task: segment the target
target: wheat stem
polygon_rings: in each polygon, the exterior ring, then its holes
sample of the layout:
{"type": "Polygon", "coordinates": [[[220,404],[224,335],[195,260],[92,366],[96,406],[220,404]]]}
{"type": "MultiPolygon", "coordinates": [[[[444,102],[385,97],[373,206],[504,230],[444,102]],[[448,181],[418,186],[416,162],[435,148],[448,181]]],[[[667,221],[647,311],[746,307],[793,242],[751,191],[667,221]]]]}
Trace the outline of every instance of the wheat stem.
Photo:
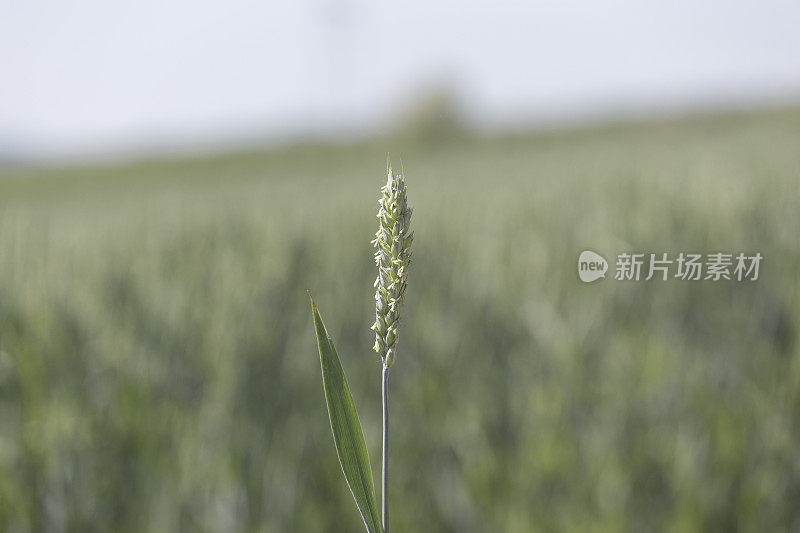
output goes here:
{"type": "Polygon", "coordinates": [[[381,358],[382,366],[382,517],[383,533],[388,533],[388,456],[389,434],[388,401],[388,372],[396,358],[400,313],[403,301],[411,255],[410,247],[413,237],[410,227],[412,209],[408,206],[405,179],[403,173],[393,172],[387,160],[387,183],[382,187],[377,216],[379,223],[375,238],[372,242],[376,250],[375,257],[378,273],[375,283],[376,317],[372,328],[375,332],[375,342],[374,349],[381,358]]]}
{"type": "Polygon", "coordinates": [[[384,533],[388,533],[389,529],[388,524],[388,480],[389,476],[388,467],[389,424],[388,409],[388,379],[389,367],[383,364],[382,377],[382,490],[381,494],[382,500],[382,524],[384,533]]]}

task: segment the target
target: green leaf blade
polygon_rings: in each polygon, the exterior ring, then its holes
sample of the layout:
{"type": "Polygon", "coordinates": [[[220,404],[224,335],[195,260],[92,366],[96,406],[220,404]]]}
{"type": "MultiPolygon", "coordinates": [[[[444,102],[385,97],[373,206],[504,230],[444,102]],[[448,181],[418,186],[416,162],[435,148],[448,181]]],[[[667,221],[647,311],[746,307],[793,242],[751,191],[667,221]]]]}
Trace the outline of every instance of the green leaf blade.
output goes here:
{"type": "Polygon", "coordinates": [[[312,299],[311,304],[320,355],[324,390],[336,451],[346,480],[368,532],[375,533],[382,533],[375,495],[372,474],[366,445],[357,412],[338,355],[326,330],[318,309],[312,299]]]}

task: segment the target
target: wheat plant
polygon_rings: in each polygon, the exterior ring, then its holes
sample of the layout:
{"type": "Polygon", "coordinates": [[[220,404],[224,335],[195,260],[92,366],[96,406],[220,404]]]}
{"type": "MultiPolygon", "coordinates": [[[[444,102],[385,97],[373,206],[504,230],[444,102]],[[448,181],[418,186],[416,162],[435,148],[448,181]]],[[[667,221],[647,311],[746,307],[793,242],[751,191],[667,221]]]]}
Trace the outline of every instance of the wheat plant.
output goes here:
{"type": "Polygon", "coordinates": [[[376,339],[373,348],[381,358],[382,408],[382,453],[381,514],[379,519],[369,458],[360,423],[338,355],[323,323],[318,309],[312,299],[311,304],[320,355],[324,390],[336,450],[346,480],[368,532],[373,533],[388,533],[388,486],[389,482],[388,453],[389,440],[388,379],[389,370],[396,360],[400,314],[406,287],[411,255],[410,247],[413,237],[410,227],[412,210],[408,205],[404,172],[395,173],[387,161],[387,183],[382,187],[377,217],[379,222],[373,245],[378,272],[375,282],[376,317],[372,327],[376,339]]]}

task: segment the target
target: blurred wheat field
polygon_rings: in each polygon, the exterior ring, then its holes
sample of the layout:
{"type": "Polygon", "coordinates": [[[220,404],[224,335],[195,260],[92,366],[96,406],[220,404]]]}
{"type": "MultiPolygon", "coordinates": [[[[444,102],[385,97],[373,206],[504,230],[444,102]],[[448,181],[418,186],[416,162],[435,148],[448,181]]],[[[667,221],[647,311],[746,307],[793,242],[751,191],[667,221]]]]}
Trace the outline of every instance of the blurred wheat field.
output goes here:
{"type": "Polygon", "coordinates": [[[800,529],[800,361],[797,326],[800,315],[800,109],[788,109],[533,134],[479,136],[449,132],[409,134],[339,146],[308,146],[207,157],[11,172],[0,175],[0,528],[4,531],[358,531],[362,528],[335,457],[325,409],[306,288],[315,296],[345,367],[377,472],[379,437],[379,363],[371,349],[374,268],[370,243],[387,151],[403,160],[414,214],[415,246],[397,362],[392,373],[392,519],[394,531],[438,532],[784,530],[800,529]],[[584,286],[576,275],[576,258],[583,249],[597,250],[612,261],[618,252],[759,251],[765,257],[758,282],[604,281],[584,286]]]}

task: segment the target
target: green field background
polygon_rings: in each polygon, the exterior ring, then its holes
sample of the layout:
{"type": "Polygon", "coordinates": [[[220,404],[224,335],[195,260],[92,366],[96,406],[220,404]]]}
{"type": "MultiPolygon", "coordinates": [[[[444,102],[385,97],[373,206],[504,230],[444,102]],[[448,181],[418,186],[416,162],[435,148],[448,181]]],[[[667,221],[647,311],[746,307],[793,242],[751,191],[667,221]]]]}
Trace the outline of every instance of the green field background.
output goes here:
{"type": "Polygon", "coordinates": [[[794,531],[800,528],[800,284],[800,109],[780,110],[619,124],[536,133],[477,135],[450,128],[425,128],[339,145],[306,145],[229,154],[2,172],[0,176],[0,531],[196,531],[357,532],[363,528],[336,459],[321,386],[319,363],[306,290],[311,290],[337,347],[361,418],[375,473],[379,472],[379,362],[371,350],[375,269],[370,245],[388,151],[405,168],[415,231],[414,253],[401,328],[398,361],[392,369],[391,518],[394,532],[662,531],[794,531]],[[600,281],[586,286],[577,279],[576,258],[586,248],[613,259],[618,252],[760,252],[764,258],[757,282],[600,281]]]}

